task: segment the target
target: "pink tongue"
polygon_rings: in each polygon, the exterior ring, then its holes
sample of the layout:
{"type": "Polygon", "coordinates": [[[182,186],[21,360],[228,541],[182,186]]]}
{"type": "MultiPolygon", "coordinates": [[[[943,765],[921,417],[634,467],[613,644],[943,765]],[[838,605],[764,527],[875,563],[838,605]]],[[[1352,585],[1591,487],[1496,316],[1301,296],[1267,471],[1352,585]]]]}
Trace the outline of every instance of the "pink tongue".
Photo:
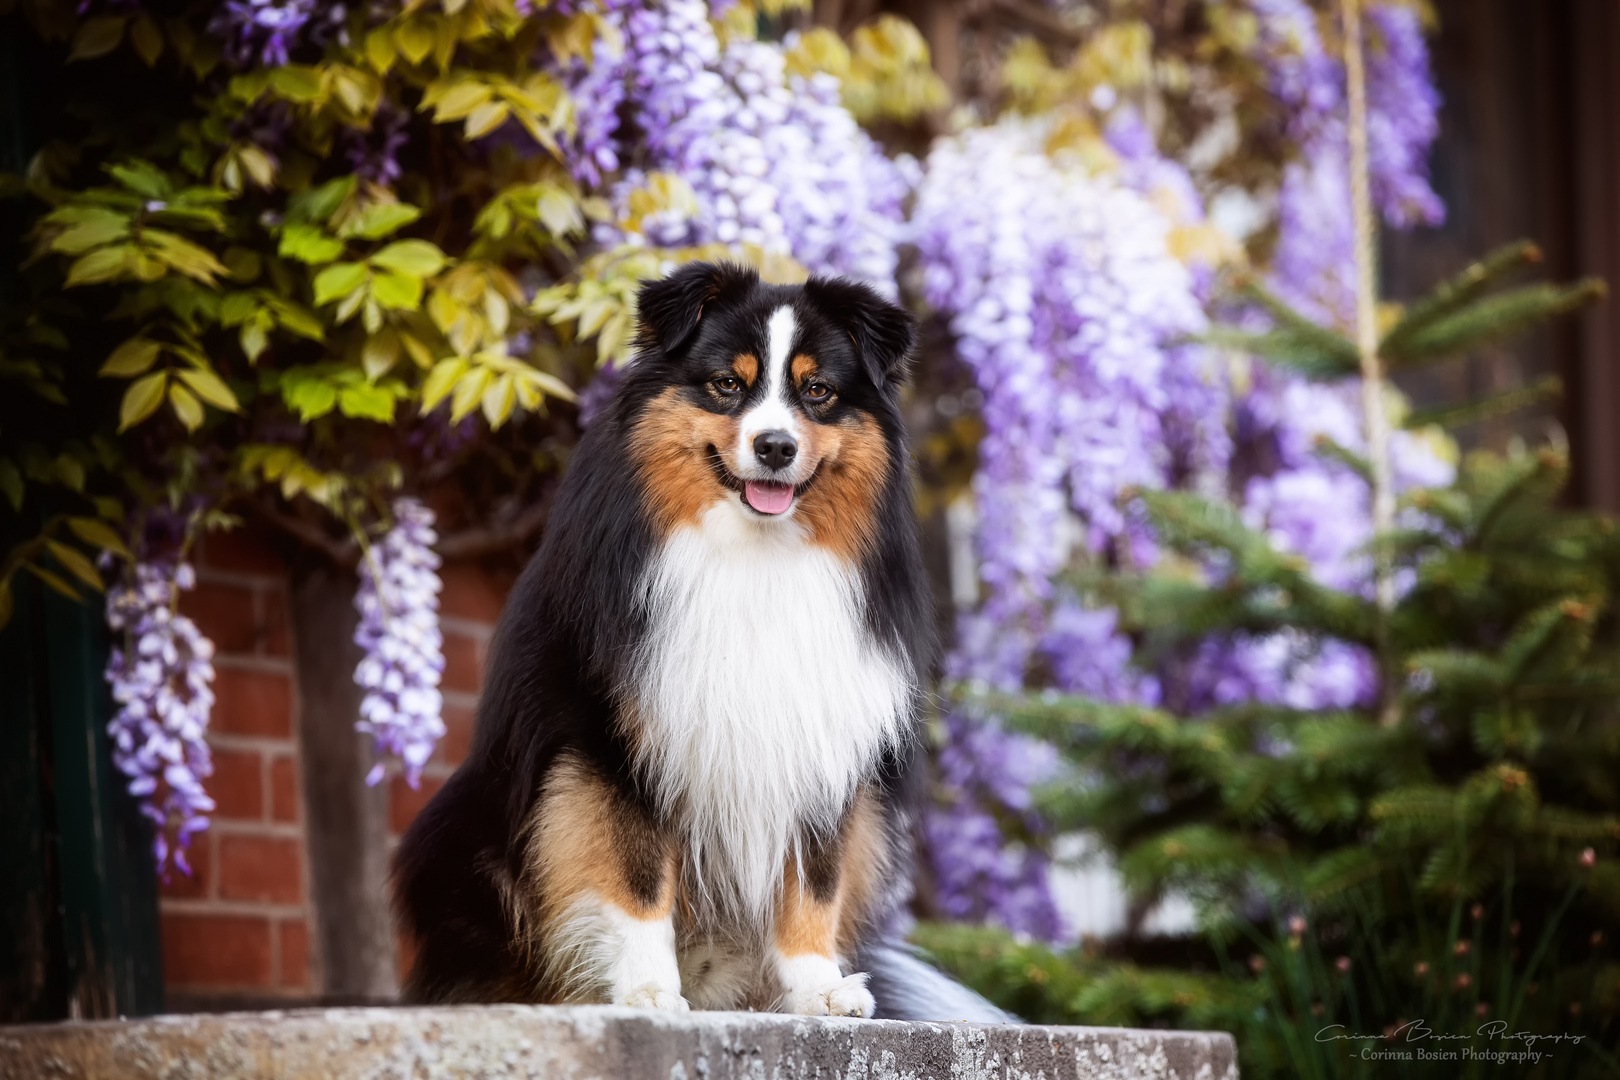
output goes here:
{"type": "Polygon", "coordinates": [[[745,485],[745,497],[750,506],[758,512],[773,515],[783,513],[791,506],[793,499],[793,485],[782,483],[747,481],[745,485]]]}

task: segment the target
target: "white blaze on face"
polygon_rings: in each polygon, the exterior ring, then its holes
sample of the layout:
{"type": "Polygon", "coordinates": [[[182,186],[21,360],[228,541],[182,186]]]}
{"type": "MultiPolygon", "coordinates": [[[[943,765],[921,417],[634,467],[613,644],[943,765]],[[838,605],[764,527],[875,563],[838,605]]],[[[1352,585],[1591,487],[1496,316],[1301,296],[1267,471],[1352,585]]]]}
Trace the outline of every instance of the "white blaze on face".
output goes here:
{"type": "MultiPolygon", "coordinates": [[[[786,391],[790,383],[790,366],[797,329],[797,322],[791,307],[783,304],[772,313],[767,324],[767,346],[761,378],[764,382],[764,395],[743,416],[740,423],[736,459],[743,468],[745,477],[777,479],[756,458],[753,447],[754,439],[766,431],[785,431],[797,440],[801,439],[797,413],[788,403],[786,391]]],[[[791,482],[802,482],[795,470],[784,478],[791,482]]]]}

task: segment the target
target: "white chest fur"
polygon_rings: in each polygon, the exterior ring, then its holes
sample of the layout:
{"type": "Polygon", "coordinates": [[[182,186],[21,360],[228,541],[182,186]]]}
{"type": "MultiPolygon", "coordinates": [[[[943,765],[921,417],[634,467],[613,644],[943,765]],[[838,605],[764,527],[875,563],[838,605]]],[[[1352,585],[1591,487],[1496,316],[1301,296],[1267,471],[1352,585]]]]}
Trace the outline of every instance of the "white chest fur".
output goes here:
{"type": "Polygon", "coordinates": [[[856,571],[806,538],[804,527],[792,520],[753,521],[733,497],[709,509],[697,525],[673,532],[650,568],[644,587],[649,619],[648,636],[637,666],[636,696],[644,726],[637,750],[667,809],[685,824],[690,866],[703,896],[740,914],[761,915],[774,897],[787,857],[803,824],[826,831],[884,749],[903,737],[903,718],[911,692],[907,671],[891,647],[878,645],[864,626],[862,592],[856,571]]]}

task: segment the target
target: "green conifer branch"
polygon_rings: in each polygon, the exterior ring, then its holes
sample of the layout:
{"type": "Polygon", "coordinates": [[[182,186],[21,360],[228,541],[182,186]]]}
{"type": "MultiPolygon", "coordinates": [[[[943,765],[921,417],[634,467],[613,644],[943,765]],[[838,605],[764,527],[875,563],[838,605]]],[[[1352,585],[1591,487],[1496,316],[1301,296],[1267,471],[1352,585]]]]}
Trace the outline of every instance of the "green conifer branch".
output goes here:
{"type": "Polygon", "coordinates": [[[1510,340],[1553,318],[1575,310],[1606,295],[1606,285],[1599,279],[1586,279],[1571,285],[1533,284],[1487,296],[1411,332],[1390,347],[1385,359],[1397,370],[1435,363],[1510,340]]]}
{"type": "Polygon", "coordinates": [[[1527,386],[1493,395],[1460,405],[1413,411],[1403,420],[1402,427],[1408,430],[1417,430],[1431,425],[1453,430],[1483,422],[1526,409],[1545,402],[1558,399],[1562,394],[1562,381],[1555,376],[1548,375],[1527,386]]]}
{"type": "Polygon", "coordinates": [[[1522,269],[1538,264],[1542,257],[1539,248],[1530,241],[1522,240],[1502,246],[1436,287],[1425,297],[1408,306],[1401,318],[1388,332],[1380,343],[1380,351],[1387,355],[1397,355],[1411,336],[1422,331],[1439,319],[1447,317],[1485,293],[1504,278],[1522,269]]]}

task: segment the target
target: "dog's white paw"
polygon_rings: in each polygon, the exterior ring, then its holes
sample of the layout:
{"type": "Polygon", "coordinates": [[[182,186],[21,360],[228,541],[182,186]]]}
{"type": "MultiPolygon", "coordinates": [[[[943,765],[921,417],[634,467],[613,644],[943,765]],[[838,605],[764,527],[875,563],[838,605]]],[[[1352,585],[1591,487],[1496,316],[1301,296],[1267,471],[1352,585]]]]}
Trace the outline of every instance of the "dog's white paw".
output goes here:
{"type": "Polygon", "coordinates": [[[615,997],[615,1004],[641,1008],[651,1008],[678,1011],[689,1011],[690,1005],[679,993],[668,990],[655,984],[643,984],[615,997]]]}
{"type": "Polygon", "coordinates": [[[790,990],[786,997],[785,1010],[791,1013],[806,1015],[850,1016],[868,1018],[875,1012],[875,1001],[866,987],[867,973],[857,973],[846,977],[829,987],[790,990]]]}

